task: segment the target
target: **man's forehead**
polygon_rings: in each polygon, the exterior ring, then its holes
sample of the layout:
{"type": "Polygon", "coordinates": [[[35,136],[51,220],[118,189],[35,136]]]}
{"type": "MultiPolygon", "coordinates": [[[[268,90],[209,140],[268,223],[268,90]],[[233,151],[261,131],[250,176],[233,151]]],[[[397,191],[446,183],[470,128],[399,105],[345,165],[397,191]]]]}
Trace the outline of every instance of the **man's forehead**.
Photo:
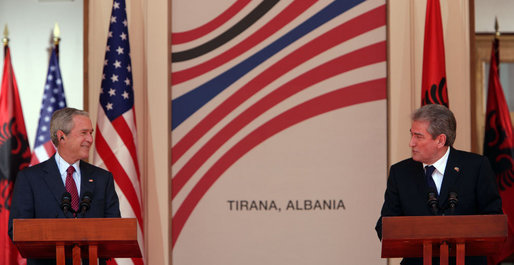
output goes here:
{"type": "Polygon", "coordinates": [[[428,123],[429,122],[423,121],[413,121],[411,125],[410,132],[412,133],[416,133],[423,134],[427,133],[428,123]]]}
{"type": "Polygon", "coordinates": [[[89,117],[81,115],[77,115],[73,117],[73,119],[74,127],[79,129],[82,130],[88,130],[93,127],[92,126],[91,119],[90,121],[89,117]]]}

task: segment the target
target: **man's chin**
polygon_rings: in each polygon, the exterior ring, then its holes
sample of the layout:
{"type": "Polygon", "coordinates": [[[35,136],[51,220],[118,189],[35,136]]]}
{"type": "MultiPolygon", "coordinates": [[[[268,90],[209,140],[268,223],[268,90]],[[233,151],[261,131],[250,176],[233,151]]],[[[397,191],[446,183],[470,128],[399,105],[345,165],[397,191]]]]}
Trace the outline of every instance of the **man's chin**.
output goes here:
{"type": "Polygon", "coordinates": [[[85,150],[82,154],[81,152],[81,158],[79,159],[83,160],[87,160],[89,157],[89,151],[86,152],[85,150]]]}

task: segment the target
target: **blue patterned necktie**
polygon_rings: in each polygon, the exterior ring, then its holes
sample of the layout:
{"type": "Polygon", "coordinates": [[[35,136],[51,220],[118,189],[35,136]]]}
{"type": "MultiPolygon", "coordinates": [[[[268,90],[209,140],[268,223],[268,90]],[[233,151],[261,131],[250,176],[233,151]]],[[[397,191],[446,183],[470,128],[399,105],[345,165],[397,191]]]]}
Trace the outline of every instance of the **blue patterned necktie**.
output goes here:
{"type": "Polygon", "coordinates": [[[427,183],[429,188],[433,188],[438,194],[437,189],[437,188],[434,181],[432,177],[433,171],[434,173],[435,167],[432,165],[425,167],[425,175],[427,183]]]}

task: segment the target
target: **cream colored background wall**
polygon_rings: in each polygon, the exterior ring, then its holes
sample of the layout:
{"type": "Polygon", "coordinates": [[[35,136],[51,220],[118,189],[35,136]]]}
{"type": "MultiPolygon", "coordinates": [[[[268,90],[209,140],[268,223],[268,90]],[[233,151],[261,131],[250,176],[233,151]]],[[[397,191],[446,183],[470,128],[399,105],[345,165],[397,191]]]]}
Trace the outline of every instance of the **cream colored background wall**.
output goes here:
{"type": "MultiPolygon", "coordinates": [[[[171,235],[170,224],[170,144],[169,133],[171,129],[170,122],[170,17],[170,0],[126,0],[129,26],[129,32],[135,99],[136,115],[138,130],[138,157],[140,162],[144,207],[145,253],[147,264],[170,264],[170,258],[171,248],[169,239],[171,235]]],[[[89,0],[89,55],[88,59],[89,83],[89,107],[94,125],[96,118],[99,90],[101,80],[104,55],[107,38],[108,24],[113,1],[89,0]]]]}

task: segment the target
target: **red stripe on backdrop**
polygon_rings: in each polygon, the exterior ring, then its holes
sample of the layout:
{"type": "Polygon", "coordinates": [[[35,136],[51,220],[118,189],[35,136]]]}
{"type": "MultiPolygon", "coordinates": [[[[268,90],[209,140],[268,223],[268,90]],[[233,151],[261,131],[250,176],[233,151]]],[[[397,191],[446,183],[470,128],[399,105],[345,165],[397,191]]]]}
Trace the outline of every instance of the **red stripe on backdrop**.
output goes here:
{"type": "Polygon", "coordinates": [[[231,18],[233,17],[245,7],[251,0],[239,0],[222,13],[209,22],[197,28],[190,30],[176,33],[172,33],[171,38],[172,44],[180,44],[195,40],[206,35],[227,22],[231,18]]]}
{"type": "Polygon", "coordinates": [[[139,169],[137,161],[138,161],[136,148],[134,140],[134,136],[132,133],[132,131],[128,125],[126,121],[123,116],[121,116],[112,121],[112,126],[113,126],[127,148],[131,156],[133,161],[132,162],[134,165],[139,181],[139,169]]]}
{"type": "Polygon", "coordinates": [[[365,47],[348,54],[341,56],[311,70],[291,80],[260,100],[242,113],[222,129],[203,146],[178,172],[172,180],[172,198],[178,193],[194,174],[212,154],[216,152],[225,142],[233,136],[241,129],[257,117],[277,104],[302,90],[322,81],[342,73],[368,65],[384,61],[386,60],[386,44],[385,41],[365,47]]]}
{"type": "Polygon", "coordinates": [[[305,0],[303,1],[295,1],[265,25],[253,34],[235,46],[219,55],[205,62],[184,70],[172,73],[172,84],[176,85],[194,78],[211,70],[235,58],[258,44],[282,28],[302,13],[317,1],[305,0]]]}
{"type": "Polygon", "coordinates": [[[98,154],[103,161],[109,161],[108,166],[106,163],[107,170],[111,172],[113,175],[117,185],[118,185],[127,199],[139,223],[142,224],[142,218],[141,211],[138,198],[132,182],[123,168],[120,164],[112,151],[108,146],[108,145],[97,125],[97,132],[95,137],[96,141],[95,146],[98,154]]]}
{"type": "Polygon", "coordinates": [[[224,154],[205,174],[194,188],[188,195],[172,219],[172,248],[175,244],[184,226],[192,212],[200,200],[215,182],[225,171],[245,154],[252,149],[267,139],[283,130],[303,121],[316,116],[327,112],[356,104],[384,99],[386,98],[386,78],[382,78],[347,87],[322,95],[295,107],[283,113],[264,124],[249,134],[224,154]]]}
{"type": "Polygon", "coordinates": [[[173,154],[172,159],[172,165],[211,128],[232,111],[236,107],[275,80],[300,64],[308,60],[324,51],[337,45],[358,35],[381,26],[385,25],[385,5],[368,12],[341,25],[335,28],[306,44],[271,66],[249,82],[217,107],[185,135],[172,149],[173,154]]]}

